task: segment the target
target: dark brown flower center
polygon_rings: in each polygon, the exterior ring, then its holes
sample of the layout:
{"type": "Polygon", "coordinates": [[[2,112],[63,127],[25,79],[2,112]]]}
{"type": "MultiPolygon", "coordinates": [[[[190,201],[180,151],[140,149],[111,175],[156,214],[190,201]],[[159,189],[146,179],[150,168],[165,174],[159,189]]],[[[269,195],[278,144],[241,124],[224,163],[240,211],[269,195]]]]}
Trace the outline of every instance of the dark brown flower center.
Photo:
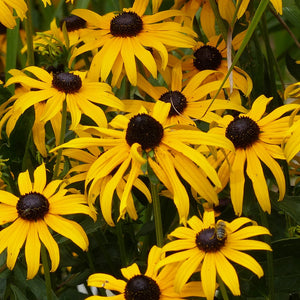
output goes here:
{"type": "Polygon", "coordinates": [[[130,279],[126,285],[125,290],[125,299],[128,300],[159,300],[160,298],[160,290],[158,284],[151,278],[147,276],[143,275],[136,275],[130,279]]]}
{"type": "Polygon", "coordinates": [[[68,32],[71,32],[76,30],[81,29],[86,27],[86,21],[80,17],[75,15],[71,15],[62,19],[60,23],[60,27],[62,30],[63,23],[66,23],[66,28],[68,32]]]}
{"type": "Polygon", "coordinates": [[[143,22],[140,16],[138,15],[134,12],[123,12],[113,18],[110,25],[110,31],[113,36],[120,37],[130,37],[135,36],[142,31],[143,27],[143,22]]]}
{"type": "Polygon", "coordinates": [[[169,117],[177,115],[182,113],[186,107],[187,106],[187,102],[186,98],[181,92],[177,91],[169,91],[165,93],[161,95],[162,96],[158,99],[166,103],[171,103],[171,109],[170,107],[169,117]]]}
{"type": "Polygon", "coordinates": [[[222,60],[222,56],[218,49],[215,47],[209,45],[205,45],[197,49],[194,53],[194,58],[195,56],[193,63],[196,68],[200,71],[205,70],[216,70],[220,65],[222,60]]]}
{"type": "Polygon", "coordinates": [[[243,148],[245,149],[250,146],[259,139],[260,129],[256,122],[250,118],[246,116],[240,116],[242,117],[237,117],[231,122],[229,124],[226,129],[226,133],[225,134],[227,138],[231,140],[235,147],[236,148],[243,148]]]}
{"type": "Polygon", "coordinates": [[[37,220],[42,219],[46,215],[49,210],[49,203],[47,199],[42,194],[34,192],[33,192],[20,196],[20,197],[16,207],[19,215],[22,219],[33,221],[33,220],[37,220]]]}
{"type": "Polygon", "coordinates": [[[78,92],[82,85],[82,82],[80,76],[71,73],[61,72],[63,73],[58,73],[53,75],[53,78],[52,83],[53,87],[60,91],[67,93],[74,93],[78,92]]]}
{"type": "Polygon", "coordinates": [[[206,252],[215,252],[220,250],[224,245],[226,240],[226,236],[223,237],[225,238],[219,239],[217,238],[216,229],[214,228],[208,228],[199,232],[196,236],[196,244],[199,249],[206,252]]]}
{"type": "Polygon", "coordinates": [[[146,114],[138,114],[130,119],[126,133],[126,140],[129,146],[133,145],[135,143],[139,143],[144,151],[149,148],[153,148],[159,145],[163,136],[164,132],[163,126],[157,121],[152,117],[146,114]]]}

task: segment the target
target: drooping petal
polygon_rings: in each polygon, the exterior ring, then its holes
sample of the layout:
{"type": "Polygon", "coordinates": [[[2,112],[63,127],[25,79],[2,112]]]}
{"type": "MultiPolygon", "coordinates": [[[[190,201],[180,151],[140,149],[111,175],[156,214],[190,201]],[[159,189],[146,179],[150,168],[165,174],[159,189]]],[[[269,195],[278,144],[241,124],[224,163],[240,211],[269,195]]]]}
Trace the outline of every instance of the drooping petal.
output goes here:
{"type": "Polygon", "coordinates": [[[25,254],[27,266],[27,279],[32,279],[37,273],[39,269],[40,261],[40,252],[41,244],[38,235],[38,228],[36,224],[32,222],[30,222],[30,224],[26,241],[25,248],[25,254]]]}
{"type": "Polygon", "coordinates": [[[58,215],[54,216],[50,214],[46,214],[48,215],[45,215],[44,219],[48,226],[58,233],[70,239],[76,244],[83,250],[87,250],[88,244],[88,239],[85,232],[81,226],[77,223],[59,216],[58,215]]]}

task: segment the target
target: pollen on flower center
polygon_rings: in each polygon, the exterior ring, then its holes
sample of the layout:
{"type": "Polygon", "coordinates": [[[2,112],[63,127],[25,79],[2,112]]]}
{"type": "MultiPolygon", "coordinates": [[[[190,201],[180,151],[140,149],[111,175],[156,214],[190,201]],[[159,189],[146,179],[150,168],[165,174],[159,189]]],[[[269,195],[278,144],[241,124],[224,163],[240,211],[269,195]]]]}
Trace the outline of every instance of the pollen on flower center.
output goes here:
{"type": "Polygon", "coordinates": [[[60,91],[67,93],[73,93],[78,92],[82,85],[82,82],[80,76],[71,73],[61,72],[63,73],[58,73],[53,75],[53,78],[52,83],[53,87],[60,91]]]}
{"type": "Polygon", "coordinates": [[[177,91],[169,91],[165,93],[161,95],[162,96],[158,99],[166,103],[171,103],[171,109],[170,107],[169,117],[177,115],[182,113],[187,106],[187,102],[186,98],[181,92],[177,91]]]}
{"type": "Polygon", "coordinates": [[[251,145],[258,140],[260,131],[260,129],[256,122],[250,118],[246,116],[241,116],[243,117],[238,117],[233,120],[227,127],[226,132],[225,134],[227,138],[231,140],[235,147],[236,148],[244,148],[244,149],[251,145]]]}
{"type": "Polygon", "coordinates": [[[206,252],[215,252],[219,250],[224,246],[226,240],[226,236],[222,239],[218,239],[216,235],[216,231],[215,228],[208,228],[199,232],[196,236],[196,244],[199,249],[206,252]]]}
{"type": "Polygon", "coordinates": [[[66,23],[66,28],[68,32],[71,32],[76,30],[81,29],[86,27],[86,21],[80,17],[75,15],[71,15],[62,19],[60,23],[60,26],[62,29],[63,23],[66,23]]]}
{"type": "Polygon", "coordinates": [[[114,17],[111,22],[110,27],[110,31],[113,36],[120,37],[130,37],[135,36],[140,32],[142,31],[143,27],[143,22],[140,16],[135,13],[136,12],[132,12],[128,11],[130,12],[124,12],[114,17]]]}
{"type": "Polygon", "coordinates": [[[151,278],[147,276],[143,275],[136,275],[130,279],[126,285],[125,290],[125,299],[128,300],[159,300],[160,296],[160,291],[159,287],[155,281],[151,278]]]}
{"type": "Polygon", "coordinates": [[[164,133],[163,126],[156,120],[152,117],[146,114],[138,114],[130,119],[126,133],[126,140],[130,147],[135,143],[139,143],[144,150],[158,146],[160,143],[164,133]]]}
{"type": "Polygon", "coordinates": [[[16,207],[19,215],[22,219],[33,221],[32,220],[44,219],[43,218],[47,213],[49,210],[49,203],[47,199],[42,194],[34,192],[20,196],[20,197],[16,207]]]}
{"type": "Polygon", "coordinates": [[[194,57],[195,57],[193,61],[194,66],[200,71],[205,70],[216,70],[220,65],[222,60],[222,56],[218,49],[215,47],[209,45],[205,45],[197,49],[194,53],[194,57]]]}

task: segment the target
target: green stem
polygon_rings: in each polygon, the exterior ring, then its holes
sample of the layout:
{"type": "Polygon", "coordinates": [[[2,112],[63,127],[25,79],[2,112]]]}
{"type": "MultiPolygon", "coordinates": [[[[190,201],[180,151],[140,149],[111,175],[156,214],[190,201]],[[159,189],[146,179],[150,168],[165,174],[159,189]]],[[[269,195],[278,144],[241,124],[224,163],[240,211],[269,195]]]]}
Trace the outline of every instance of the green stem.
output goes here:
{"type": "MultiPolygon", "coordinates": [[[[66,100],[63,101],[62,114],[61,127],[59,144],[57,145],[60,145],[64,143],[65,134],[66,130],[67,110],[67,105],[66,100]]],[[[58,176],[59,168],[61,160],[62,153],[63,149],[61,148],[58,150],[56,162],[53,174],[52,180],[56,179],[58,176]]]]}
{"type": "MultiPolygon", "coordinates": [[[[247,45],[251,38],[265,10],[269,3],[269,0],[262,0],[259,5],[257,9],[250,25],[241,44],[239,49],[236,54],[233,60],[232,64],[227,73],[221,84],[214,97],[211,101],[209,105],[203,115],[204,116],[210,108],[222,89],[226,81],[230,75],[234,67],[237,63],[247,45]]],[[[210,3],[214,1],[210,0],[210,3]]]]}
{"type": "Polygon", "coordinates": [[[229,299],[225,285],[222,279],[218,276],[217,275],[217,279],[219,286],[220,291],[222,295],[223,300],[229,300],[229,299]]]}
{"type": "Polygon", "coordinates": [[[26,35],[27,53],[27,64],[30,66],[35,64],[34,59],[33,37],[33,27],[32,23],[31,4],[31,0],[26,0],[26,2],[28,9],[27,13],[27,17],[24,21],[26,35]]]}
{"type": "Polygon", "coordinates": [[[45,281],[46,285],[47,297],[48,300],[52,300],[53,299],[52,294],[51,280],[50,273],[49,265],[48,260],[48,258],[45,247],[42,243],[41,250],[41,255],[42,263],[44,270],[45,281]]]}
{"type": "Polygon", "coordinates": [[[162,247],[164,245],[163,238],[163,231],[161,213],[160,202],[158,190],[158,184],[153,184],[152,182],[150,183],[151,187],[151,191],[153,206],[153,210],[155,226],[156,236],[156,243],[158,247],[162,247]]]}
{"type": "Polygon", "coordinates": [[[123,267],[124,267],[128,266],[128,262],[126,253],[126,249],[124,241],[124,236],[122,228],[122,222],[120,219],[119,221],[116,225],[116,229],[118,242],[120,253],[121,263],[123,267]]]}
{"type": "MultiPolygon", "coordinates": [[[[268,295],[268,299],[274,299],[274,275],[273,256],[273,252],[271,251],[267,251],[267,270],[266,274],[269,294],[268,295]]],[[[267,217],[267,213],[262,211],[262,210],[259,206],[261,220],[262,226],[263,226],[269,229],[269,225],[267,217]]],[[[271,237],[268,235],[264,237],[266,243],[268,243],[271,247],[271,237]]]]}

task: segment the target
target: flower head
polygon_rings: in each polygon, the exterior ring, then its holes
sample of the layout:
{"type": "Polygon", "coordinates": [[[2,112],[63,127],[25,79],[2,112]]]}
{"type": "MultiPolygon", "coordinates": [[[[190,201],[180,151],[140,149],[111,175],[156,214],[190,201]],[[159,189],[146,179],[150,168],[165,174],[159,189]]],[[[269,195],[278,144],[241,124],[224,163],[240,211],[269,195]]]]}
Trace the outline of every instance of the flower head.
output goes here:
{"type": "Polygon", "coordinates": [[[207,161],[204,155],[191,146],[203,144],[228,148],[232,150],[232,144],[228,139],[224,138],[215,139],[215,136],[201,131],[194,127],[187,129],[178,129],[165,125],[170,108],[170,104],[158,101],[150,115],[143,108],[139,114],[129,116],[119,115],[110,122],[110,128],[88,127],[87,131],[95,137],[84,137],[75,139],[56,148],[86,148],[92,146],[104,147],[105,151],[92,165],[88,172],[86,180],[86,187],[91,183],[90,189],[94,190],[93,186],[102,178],[108,175],[117,167],[117,171],[107,184],[103,192],[104,204],[101,208],[105,219],[110,225],[114,224],[111,218],[111,203],[114,190],[126,172],[128,172],[127,182],[121,200],[121,211],[127,207],[128,196],[133,183],[142,172],[142,166],[148,163],[158,177],[172,194],[179,213],[181,223],[185,222],[189,212],[189,198],[186,190],[179,178],[177,172],[206,200],[215,203],[219,203],[212,185],[207,178],[214,184],[219,186],[220,182],[213,167],[207,161]]]}
{"type": "Polygon", "coordinates": [[[178,15],[182,15],[182,12],[175,10],[170,10],[150,15],[144,15],[149,0],[135,0],[132,8],[126,9],[118,14],[111,13],[101,16],[89,10],[77,9],[71,13],[79,16],[87,21],[95,29],[92,35],[97,40],[89,42],[74,51],[73,58],[78,55],[87,51],[100,48],[100,51],[93,57],[90,70],[90,76],[96,79],[100,76],[104,82],[112,70],[113,75],[112,83],[114,85],[118,82],[124,68],[129,81],[132,85],[136,85],[137,79],[137,73],[136,58],[148,69],[152,76],[156,78],[157,74],[157,65],[149,48],[157,50],[161,56],[163,69],[167,66],[168,60],[167,46],[175,47],[190,48],[194,46],[195,42],[191,36],[195,36],[195,33],[189,28],[182,26],[178,23],[170,21],[160,22],[168,18],[178,15]]]}
{"type": "Polygon", "coordinates": [[[283,199],[285,192],[285,178],[280,166],[276,159],[285,159],[283,152],[280,146],[287,132],[289,116],[281,117],[286,113],[296,108],[296,104],[290,104],[279,107],[264,116],[267,105],[272,99],[264,96],[260,96],[253,102],[251,110],[245,114],[241,114],[235,117],[228,115],[219,121],[218,127],[213,128],[212,131],[226,137],[231,140],[235,147],[235,152],[225,151],[219,151],[217,157],[210,156],[211,163],[218,167],[218,172],[223,188],[230,180],[230,190],[231,200],[236,214],[239,215],[242,213],[244,193],[245,174],[244,169],[246,165],[246,172],[251,180],[256,197],[262,209],[270,213],[271,209],[268,188],[263,169],[263,164],[269,168],[276,180],[279,190],[279,200],[283,199]]]}
{"type": "Polygon", "coordinates": [[[175,291],[179,292],[193,273],[200,269],[201,279],[205,297],[209,300],[214,298],[216,286],[216,275],[218,274],[234,295],[240,295],[240,291],[238,277],[236,271],[229,261],[237,263],[247,268],[253,272],[259,277],[263,276],[263,271],[260,265],[249,255],[241,251],[247,250],[271,250],[270,246],[263,242],[248,238],[271,233],[265,227],[253,225],[246,226],[251,220],[247,218],[238,218],[229,223],[222,220],[215,222],[214,211],[204,212],[203,221],[194,216],[187,221],[189,227],[179,227],[172,232],[168,237],[177,239],[171,241],[163,247],[164,252],[173,252],[158,264],[157,268],[177,262],[181,264],[177,271],[174,282],[175,291]]]}
{"type": "Polygon", "coordinates": [[[14,83],[19,83],[25,86],[30,90],[15,96],[16,100],[9,113],[10,115],[3,118],[8,119],[7,134],[9,135],[15,126],[16,122],[22,113],[30,107],[36,104],[45,103],[44,111],[39,121],[46,122],[54,118],[62,110],[63,102],[66,101],[68,111],[70,112],[72,121],[71,128],[75,128],[79,124],[82,114],[86,115],[94,121],[97,125],[107,127],[107,122],[106,117],[102,109],[99,105],[100,104],[114,107],[118,109],[122,109],[123,105],[119,99],[114,96],[109,85],[105,83],[89,81],[86,77],[86,72],[55,72],[49,73],[43,69],[35,66],[31,66],[24,69],[23,74],[18,74],[10,78],[6,84],[7,86],[14,83]],[[29,76],[24,72],[29,72],[36,77],[36,79],[29,76]]]}
{"type": "MultiPolygon", "coordinates": [[[[173,299],[180,300],[192,296],[204,296],[201,284],[200,282],[191,282],[185,285],[181,292],[182,293],[175,293],[173,283],[176,267],[172,265],[167,266],[159,271],[155,268],[162,255],[162,249],[155,246],[153,246],[150,250],[148,257],[148,262],[146,272],[142,275],[137,264],[133,264],[126,268],[121,269],[122,275],[125,277],[126,281],[117,279],[110,275],[102,273],[97,273],[90,276],[88,280],[88,285],[115,291],[116,291],[120,294],[111,297],[112,300],[116,299],[121,300],[164,300],[173,299]]],[[[87,297],[87,300],[92,300],[103,299],[103,297],[97,296],[87,297]]]]}
{"type": "Polygon", "coordinates": [[[80,225],[74,221],[62,217],[61,215],[74,214],[83,213],[95,218],[95,214],[87,207],[84,195],[78,194],[67,194],[69,190],[60,187],[62,180],[55,180],[46,185],[46,172],[45,165],[43,164],[34,170],[34,181],[32,184],[28,171],[19,174],[18,181],[20,196],[18,197],[6,191],[0,191],[0,208],[1,212],[0,221],[0,225],[12,223],[0,231],[0,253],[7,249],[7,265],[9,269],[13,269],[20,251],[25,242],[25,256],[28,268],[27,271],[27,278],[30,279],[34,277],[38,271],[40,263],[40,251],[41,241],[48,251],[52,262],[52,267],[51,271],[55,271],[58,267],[60,258],[58,245],[52,236],[48,227],[52,230],[70,239],[82,249],[87,251],[88,243],[88,239],[84,231],[80,225]]]}
{"type": "MultiPolygon", "coordinates": [[[[220,80],[224,78],[228,71],[227,59],[227,49],[225,41],[219,36],[212,36],[206,44],[202,42],[198,42],[194,48],[193,57],[188,57],[184,60],[183,65],[183,70],[188,71],[184,76],[185,79],[189,79],[199,72],[205,70],[215,70],[220,72],[214,74],[210,77],[211,81],[220,80]]],[[[252,89],[252,81],[248,74],[239,68],[235,66],[232,73],[233,75],[233,81],[232,88],[237,89],[241,91],[247,96],[249,95],[252,89]]],[[[242,32],[233,39],[232,43],[234,50],[238,49],[241,42],[246,32],[242,32]]]]}

